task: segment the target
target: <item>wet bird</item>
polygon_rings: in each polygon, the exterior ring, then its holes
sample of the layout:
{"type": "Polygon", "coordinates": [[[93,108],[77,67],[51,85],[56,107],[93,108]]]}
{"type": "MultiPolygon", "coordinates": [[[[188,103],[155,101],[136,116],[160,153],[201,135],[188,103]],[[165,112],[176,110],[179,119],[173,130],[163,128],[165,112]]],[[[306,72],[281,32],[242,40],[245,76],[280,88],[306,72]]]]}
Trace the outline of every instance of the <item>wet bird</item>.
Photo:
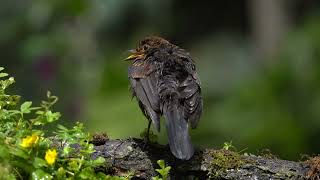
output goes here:
{"type": "Polygon", "coordinates": [[[148,138],[151,121],[157,131],[160,132],[160,116],[164,116],[165,120],[170,149],[174,156],[179,159],[186,160],[190,159],[194,153],[194,148],[190,139],[188,127],[195,128],[199,122],[202,111],[202,99],[201,94],[200,81],[196,71],[195,65],[189,53],[179,47],[160,37],[148,37],[139,42],[138,47],[133,50],[129,50],[132,54],[125,59],[131,62],[128,71],[129,78],[133,95],[137,98],[140,108],[149,121],[147,135],[148,138]]]}

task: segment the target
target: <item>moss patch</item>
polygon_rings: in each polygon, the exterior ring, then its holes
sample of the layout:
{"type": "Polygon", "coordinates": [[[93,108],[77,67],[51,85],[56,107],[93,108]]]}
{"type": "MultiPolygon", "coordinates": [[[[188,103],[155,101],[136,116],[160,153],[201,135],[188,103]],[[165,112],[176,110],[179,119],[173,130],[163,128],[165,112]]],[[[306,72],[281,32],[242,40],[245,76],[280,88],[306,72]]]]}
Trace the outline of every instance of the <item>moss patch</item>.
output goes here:
{"type": "Polygon", "coordinates": [[[208,174],[210,178],[218,179],[224,173],[228,170],[233,169],[237,169],[246,163],[248,162],[244,159],[242,157],[239,153],[236,152],[223,149],[220,150],[214,150],[210,152],[210,154],[212,158],[211,164],[210,165],[209,174],[208,174]]]}
{"type": "Polygon", "coordinates": [[[91,143],[97,146],[105,144],[109,139],[106,133],[97,133],[93,135],[92,138],[91,143]]]}
{"type": "Polygon", "coordinates": [[[279,159],[279,157],[277,155],[273,154],[272,153],[270,149],[264,149],[262,150],[258,153],[258,154],[263,157],[267,159],[279,159]]]}

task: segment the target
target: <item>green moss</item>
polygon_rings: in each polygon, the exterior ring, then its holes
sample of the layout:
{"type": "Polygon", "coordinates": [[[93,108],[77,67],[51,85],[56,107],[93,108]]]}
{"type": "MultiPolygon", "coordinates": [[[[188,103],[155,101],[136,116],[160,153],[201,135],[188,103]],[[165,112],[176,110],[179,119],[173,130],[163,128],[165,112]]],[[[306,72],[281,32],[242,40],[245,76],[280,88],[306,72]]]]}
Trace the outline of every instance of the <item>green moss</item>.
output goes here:
{"type": "Polygon", "coordinates": [[[209,173],[210,174],[208,174],[210,178],[219,178],[224,173],[228,170],[233,169],[237,169],[246,163],[246,160],[242,158],[242,156],[238,153],[236,152],[223,149],[221,150],[214,150],[210,152],[212,159],[210,166],[209,173]]]}

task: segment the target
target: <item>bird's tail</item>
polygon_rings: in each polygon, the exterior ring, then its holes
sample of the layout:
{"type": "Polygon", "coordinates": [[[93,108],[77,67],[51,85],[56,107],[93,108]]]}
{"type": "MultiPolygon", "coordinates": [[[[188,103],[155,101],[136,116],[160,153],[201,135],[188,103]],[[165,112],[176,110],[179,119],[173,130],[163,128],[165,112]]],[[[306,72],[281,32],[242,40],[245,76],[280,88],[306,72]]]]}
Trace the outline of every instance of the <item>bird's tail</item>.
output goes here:
{"type": "Polygon", "coordinates": [[[172,102],[165,102],[163,108],[163,114],[165,118],[166,122],[166,128],[168,136],[170,149],[173,154],[176,158],[184,160],[188,160],[192,157],[194,153],[194,149],[188,132],[188,124],[187,120],[183,118],[183,112],[181,108],[179,108],[178,103],[172,102]]]}

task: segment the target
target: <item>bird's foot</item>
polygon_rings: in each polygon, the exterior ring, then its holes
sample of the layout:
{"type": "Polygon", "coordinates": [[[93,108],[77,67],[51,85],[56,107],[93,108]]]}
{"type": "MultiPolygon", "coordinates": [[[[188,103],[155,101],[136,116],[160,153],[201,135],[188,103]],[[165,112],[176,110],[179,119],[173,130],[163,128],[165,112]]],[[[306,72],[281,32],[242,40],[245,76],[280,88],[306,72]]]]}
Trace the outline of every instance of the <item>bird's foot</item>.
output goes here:
{"type": "Polygon", "coordinates": [[[143,139],[143,144],[142,149],[144,150],[148,147],[150,140],[149,141],[149,137],[147,134],[143,139]]]}
{"type": "Polygon", "coordinates": [[[141,148],[146,149],[149,144],[152,143],[156,142],[157,141],[157,137],[152,131],[150,128],[151,126],[151,121],[149,121],[147,129],[146,127],[142,133],[140,133],[140,137],[143,138],[143,147],[141,148]]]}

